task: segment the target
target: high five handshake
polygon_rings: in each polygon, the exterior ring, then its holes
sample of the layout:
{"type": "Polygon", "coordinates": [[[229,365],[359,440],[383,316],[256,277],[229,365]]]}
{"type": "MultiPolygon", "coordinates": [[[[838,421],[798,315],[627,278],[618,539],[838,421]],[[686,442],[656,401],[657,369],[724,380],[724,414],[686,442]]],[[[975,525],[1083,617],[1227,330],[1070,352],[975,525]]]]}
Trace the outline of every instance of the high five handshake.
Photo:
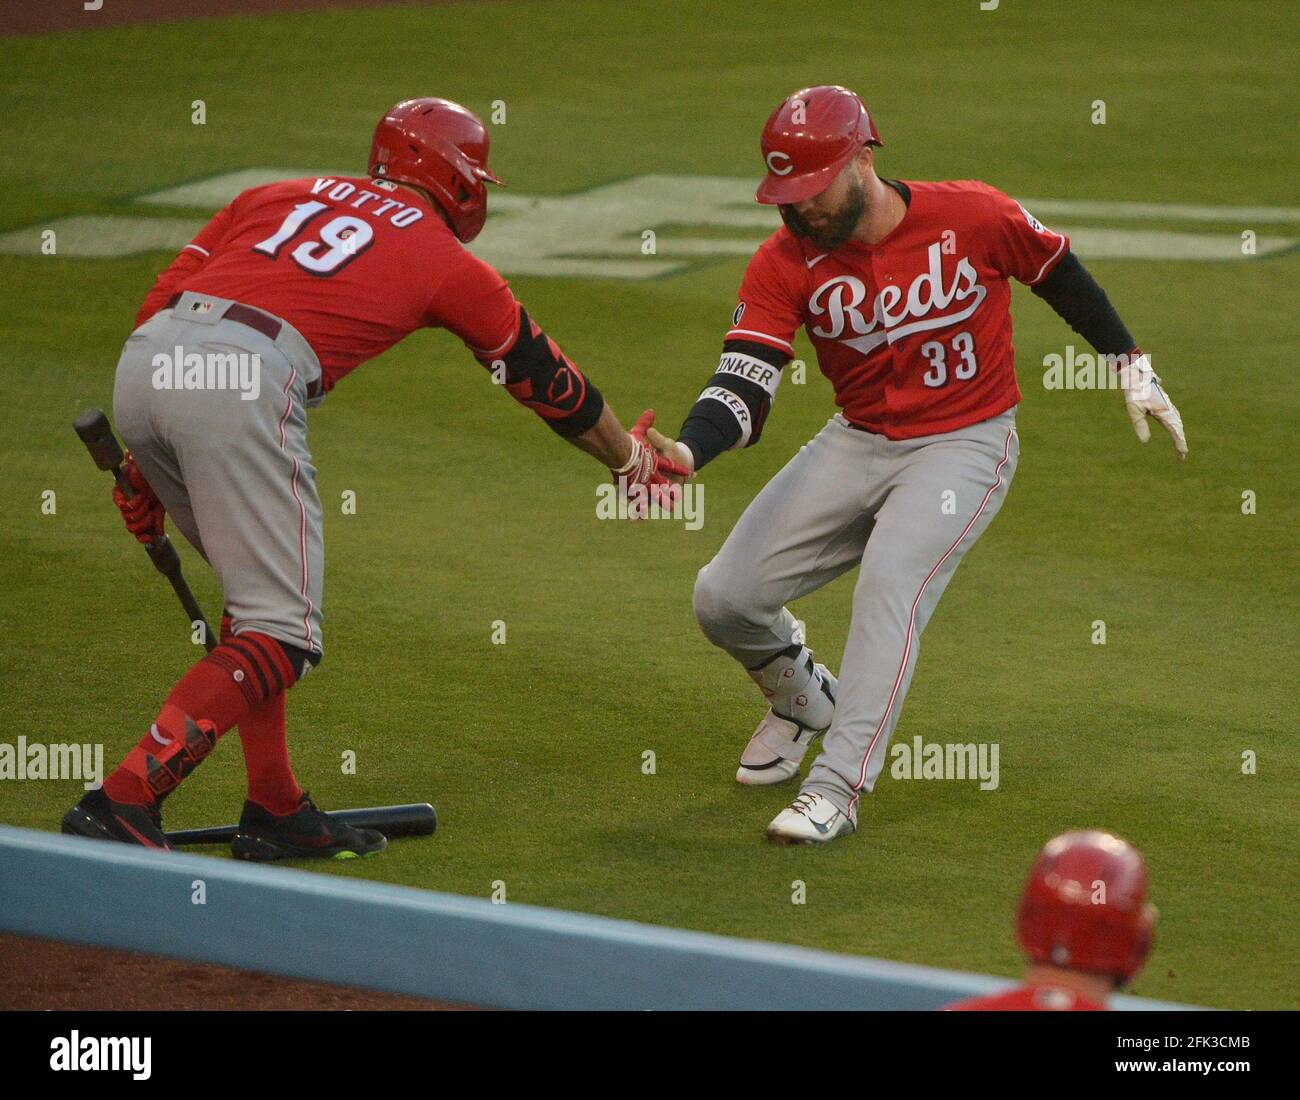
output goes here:
{"type": "Polygon", "coordinates": [[[366,177],[310,177],[251,188],[221,210],[155,281],[118,362],[115,417],[132,454],[126,470],[136,495],[115,497],[131,532],[145,541],[161,531],[165,511],[219,575],[227,607],[220,643],[178,682],[134,750],[64,821],[70,831],[166,848],[159,805],[233,726],[243,734],[250,785],[237,855],[368,854],[383,840],[332,821],[305,797],[290,768],[284,741],[284,694],[322,658],[323,519],[305,417],[352,370],[423,326],[449,329],[519,404],[608,469],[633,518],[674,509],[681,484],[719,454],[758,443],[799,330],[805,330],[840,410],[758,495],[695,583],[694,610],[705,636],[738,660],[769,706],[740,757],[736,780],[751,787],[793,779],[814,741],[826,738],[796,798],[767,828],[774,843],[824,842],[855,831],[860,794],[873,788],[914,669],[921,634],[955,568],[1001,507],[1019,460],[1009,280],[1025,283],[1121,371],[1121,386],[1138,438],[1149,440],[1148,415],[1168,429],[1180,458],[1188,452],[1180,416],[1108,300],[1060,235],[999,190],[978,181],[906,181],[878,176],[874,151],[884,143],[864,103],[848,88],[825,86],[798,90],[772,112],[761,138],[766,173],[755,198],[778,209],[783,225],[759,247],[745,274],[718,364],[674,439],[656,430],[650,409],[626,432],[600,392],[532,318],[498,273],[466,249],[487,219],[488,133],[476,115],[444,99],[397,103],[376,126],[366,177]],[[839,676],[815,658],[786,604],[857,568],[852,625],[839,676]],[[161,389],[152,384],[158,357],[224,355],[233,347],[261,359],[260,393],[161,389]]]}

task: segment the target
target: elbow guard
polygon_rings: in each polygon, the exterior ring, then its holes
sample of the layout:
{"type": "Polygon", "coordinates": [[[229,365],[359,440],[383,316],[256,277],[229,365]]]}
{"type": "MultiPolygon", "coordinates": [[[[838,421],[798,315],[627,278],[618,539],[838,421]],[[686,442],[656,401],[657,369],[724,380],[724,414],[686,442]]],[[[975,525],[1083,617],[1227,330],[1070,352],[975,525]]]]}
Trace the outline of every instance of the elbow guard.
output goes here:
{"type": "Polygon", "coordinates": [[[567,438],[579,435],[593,427],[603,411],[604,403],[602,394],[565,356],[559,348],[527,314],[521,305],[518,337],[506,353],[490,361],[480,360],[489,369],[504,369],[504,385],[511,396],[537,414],[552,430],[567,438]]]}

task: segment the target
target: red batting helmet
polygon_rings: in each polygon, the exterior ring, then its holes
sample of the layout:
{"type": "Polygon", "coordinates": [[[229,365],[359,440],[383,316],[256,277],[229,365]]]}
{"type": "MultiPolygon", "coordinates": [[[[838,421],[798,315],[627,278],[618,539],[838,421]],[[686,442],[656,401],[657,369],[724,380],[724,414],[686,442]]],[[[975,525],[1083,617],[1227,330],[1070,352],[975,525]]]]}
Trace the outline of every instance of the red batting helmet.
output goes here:
{"type": "Polygon", "coordinates": [[[388,110],[375,129],[368,169],[370,176],[417,186],[429,191],[446,214],[457,238],[466,243],[474,239],[483,227],[487,211],[487,182],[502,183],[486,166],[490,138],[478,117],[461,105],[438,97],[406,100],[388,110]]]}
{"type": "Polygon", "coordinates": [[[761,146],[768,173],[757,188],[756,199],[760,204],[792,204],[811,198],[827,187],[863,146],[883,144],[865,105],[855,93],[839,85],[823,85],[800,90],[788,97],[770,116],[763,130],[761,146]]]}
{"type": "Polygon", "coordinates": [[[1018,940],[1032,961],[1071,969],[1114,976],[1121,984],[1130,980],[1141,967],[1151,949],[1156,910],[1146,901],[1147,877],[1142,855],[1124,840],[1103,831],[1075,831],[1054,838],[1042,850],[1029,874],[1018,911],[1018,940]]]}

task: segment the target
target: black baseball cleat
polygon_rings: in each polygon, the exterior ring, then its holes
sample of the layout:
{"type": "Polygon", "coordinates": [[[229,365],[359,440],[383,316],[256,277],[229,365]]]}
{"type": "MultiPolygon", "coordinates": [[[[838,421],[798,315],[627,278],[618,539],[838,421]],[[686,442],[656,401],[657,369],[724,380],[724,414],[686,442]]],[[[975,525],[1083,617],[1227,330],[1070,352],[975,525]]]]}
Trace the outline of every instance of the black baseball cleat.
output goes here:
{"type": "Polygon", "coordinates": [[[367,829],[358,829],[336,821],[316,806],[305,791],[297,809],[288,815],[273,815],[252,800],[246,800],[239,824],[239,830],[232,843],[232,855],[237,859],[262,862],[288,858],[322,858],[345,859],[378,853],[387,846],[387,839],[382,833],[367,829]]]}
{"type": "Polygon", "coordinates": [[[114,802],[101,789],[97,788],[86,793],[78,803],[63,816],[61,827],[62,833],[96,839],[116,841],[155,849],[174,850],[162,830],[161,814],[156,806],[152,808],[133,804],[114,802]]]}

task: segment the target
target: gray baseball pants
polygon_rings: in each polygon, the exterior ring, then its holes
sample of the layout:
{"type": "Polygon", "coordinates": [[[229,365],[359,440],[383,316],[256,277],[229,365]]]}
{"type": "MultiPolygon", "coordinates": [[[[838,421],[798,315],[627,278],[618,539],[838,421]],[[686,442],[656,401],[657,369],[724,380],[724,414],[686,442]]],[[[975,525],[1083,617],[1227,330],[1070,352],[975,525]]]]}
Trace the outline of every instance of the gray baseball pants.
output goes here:
{"type": "Polygon", "coordinates": [[[898,441],[854,428],[838,414],[757,494],[713,560],[700,571],[694,593],[696,615],[707,638],[752,669],[794,643],[795,619],[786,605],[858,566],[850,629],[842,660],[834,719],[801,790],[822,795],[855,820],[860,791],[874,788],[913,673],[920,636],[958,563],[994,518],[1006,495],[1020,455],[1013,408],[986,421],[952,432],[898,441]]]}
{"type": "Polygon", "coordinates": [[[306,406],[320,402],[307,394],[318,389],[321,365],[305,338],[285,322],[275,338],[224,316],[236,302],[187,292],[172,308],[161,310],[128,337],[117,368],[114,398],[115,426],[178,529],[212,566],[219,579],[235,634],[252,629],[298,648],[320,653],[323,563],[322,510],[306,436],[306,406]]]}

